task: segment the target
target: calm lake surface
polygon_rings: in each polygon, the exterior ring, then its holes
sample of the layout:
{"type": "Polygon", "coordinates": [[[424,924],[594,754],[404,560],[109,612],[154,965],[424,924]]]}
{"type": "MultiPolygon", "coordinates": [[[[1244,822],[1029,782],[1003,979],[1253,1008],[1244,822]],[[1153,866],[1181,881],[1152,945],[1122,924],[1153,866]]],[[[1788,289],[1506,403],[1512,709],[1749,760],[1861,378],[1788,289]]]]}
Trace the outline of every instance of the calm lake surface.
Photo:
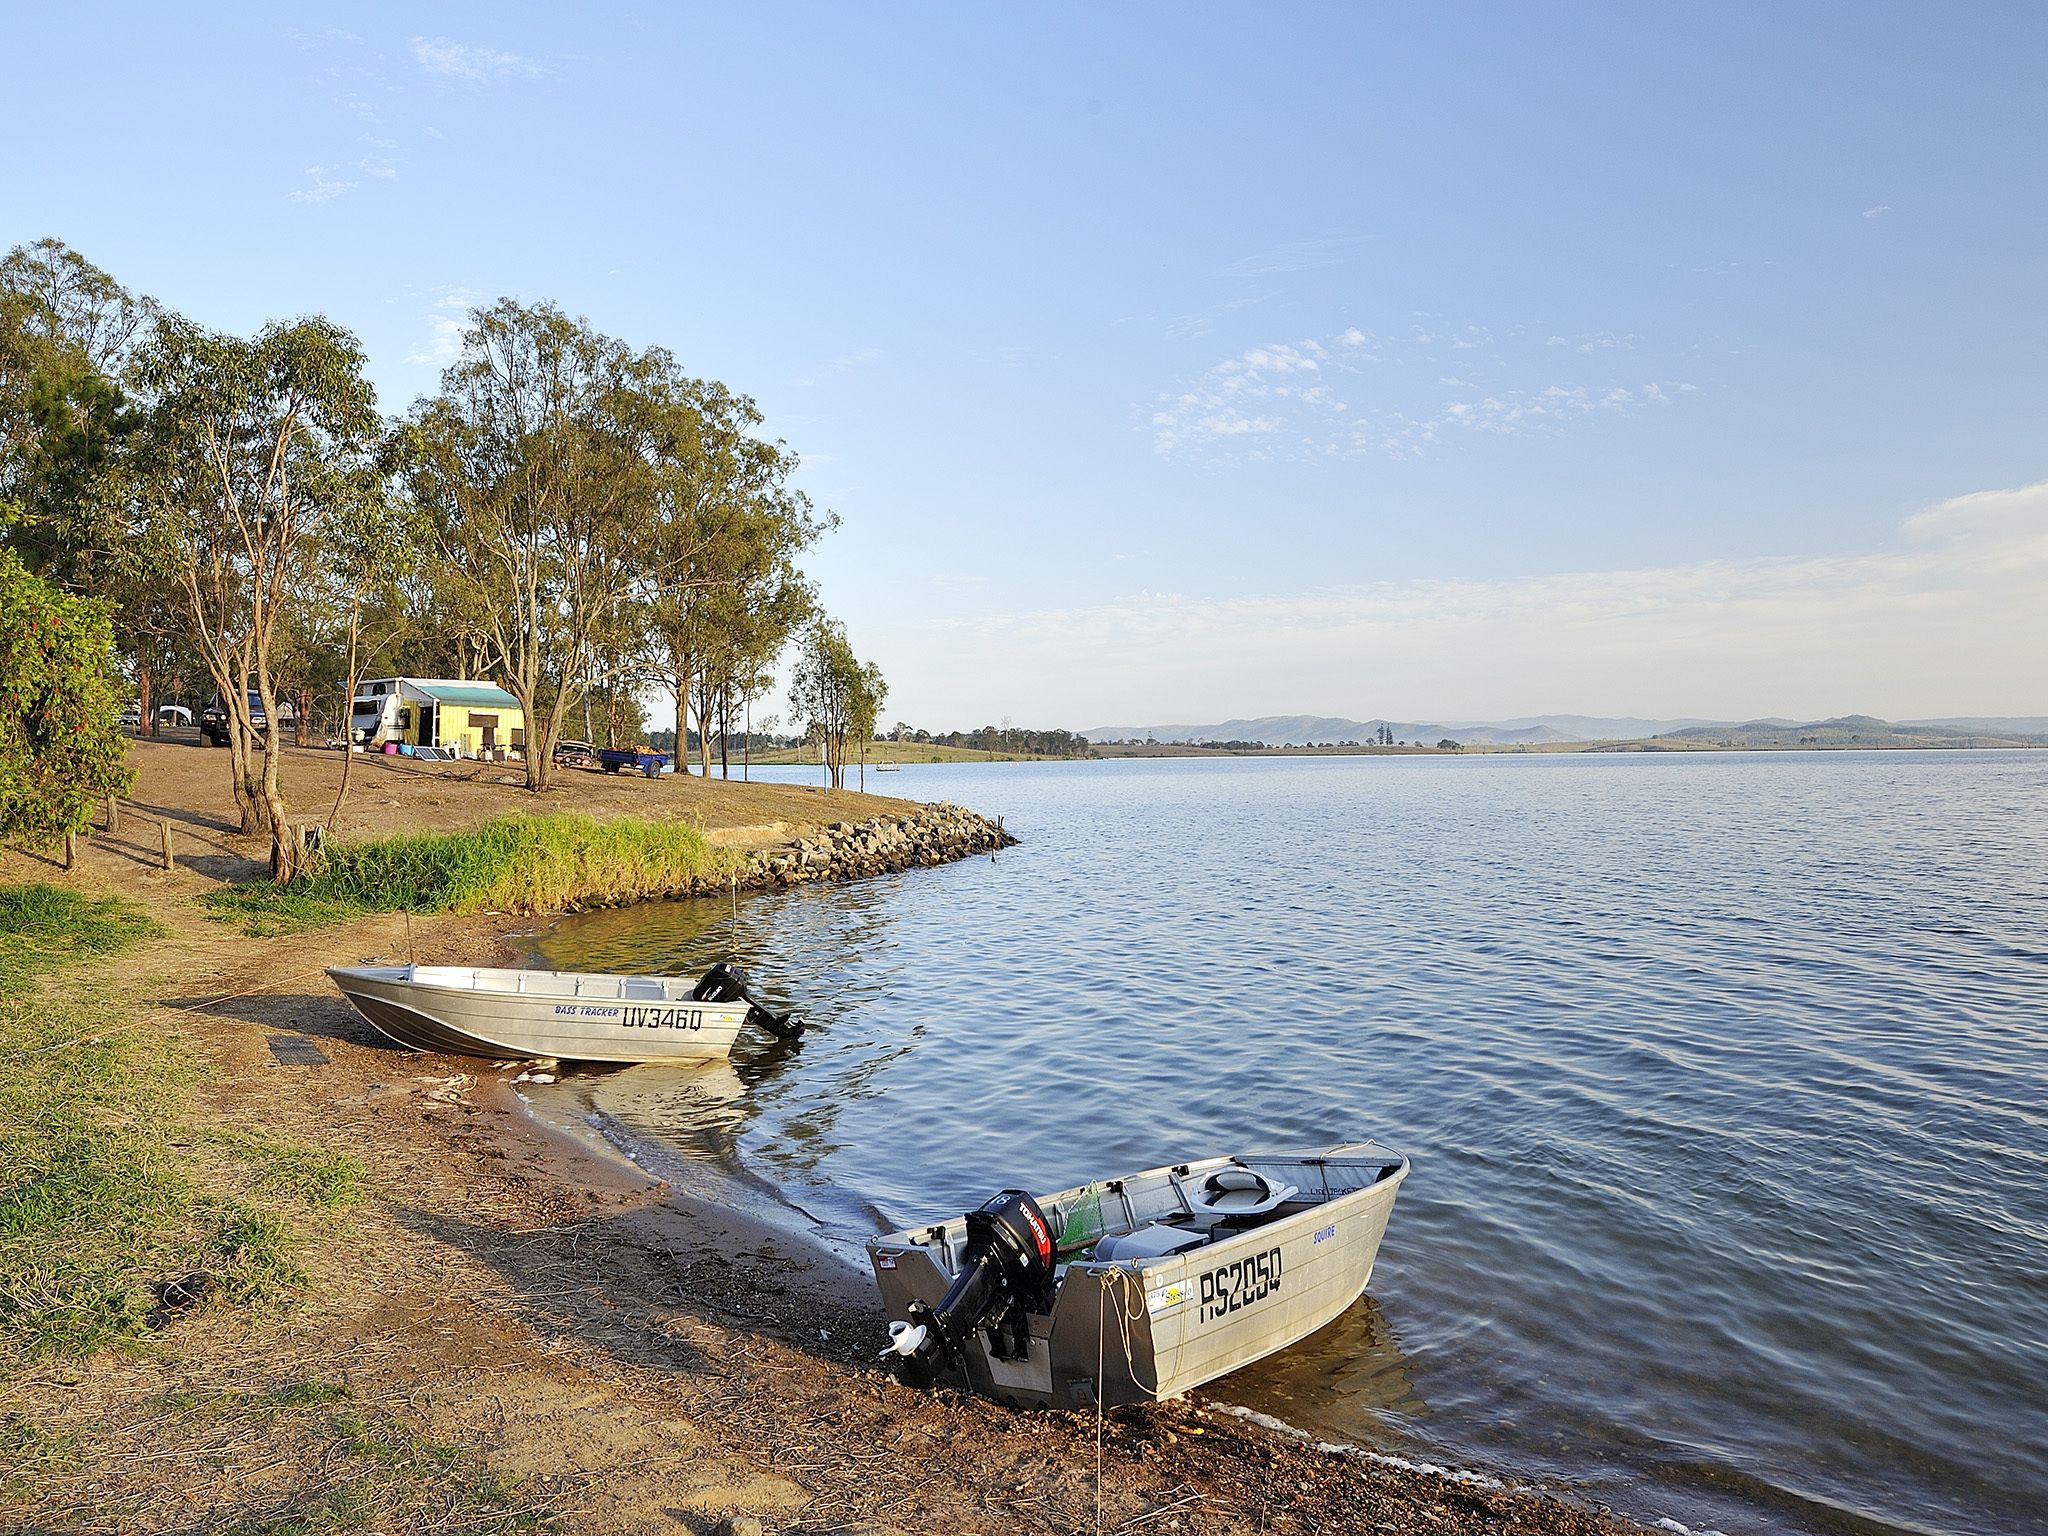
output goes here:
{"type": "Polygon", "coordinates": [[[689,972],[734,952],[773,993],[808,1007],[813,1032],[794,1053],[747,1043],[727,1069],[586,1075],[549,1089],[553,1110],[597,1108],[681,1177],[774,1193],[837,1242],[971,1207],[1006,1185],[1048,1189],[1198,1155],[1375,1135],[1413,1156],[1368,1298],[1320,1335],[1207,1391],[1332,1438],[1567,1488],[1646,1518],[1727,1531],[2021,1533],[2048,1530],[2048,752],[1181,760],[908,768],[869,787],[1003,815],[1025,845],[987,859],[836,888],[601,913],[561,920],[533,938],[538,963],[689,972]]]}

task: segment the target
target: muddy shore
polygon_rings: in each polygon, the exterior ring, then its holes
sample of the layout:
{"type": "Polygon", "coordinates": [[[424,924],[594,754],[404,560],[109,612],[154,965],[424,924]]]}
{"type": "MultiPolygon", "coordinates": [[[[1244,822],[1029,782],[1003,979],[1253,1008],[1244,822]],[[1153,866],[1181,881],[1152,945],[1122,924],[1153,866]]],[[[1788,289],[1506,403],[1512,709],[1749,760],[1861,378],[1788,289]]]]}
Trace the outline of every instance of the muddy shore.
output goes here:
{"type": "MultiPolygon", "coordinates": [[[[147,775],[136,796],[209,827],[211,865],[153,868],[147,827],[88,839],[75,871],[8,854],[0,878],[54,879],[143,902],[171,931],[164,943],[110,963],[101,981],[150,1027],[182,1036],[203,1069],[194,1112],[204,1121],[289,1134],[356,1156],[371,1170],[372,1200],[334,1222],[307,1258],[312,1280],[289,1309],[257,1314],[221,1306],[188,1314],[137,1348],[37,1366],[0,1384],[0,1415],[23,1415],[77,1441],[79,1455],[0,1486],[0,1526],[22,1530],[151,1531],[284,1530],[338,1475],[332,1418],[277,1407],[252,1428],[221,1402],[297,1402],[316,1381],[480,1467],[529,1524],[577,1532],[709,1532],[749,1516],[779,1532],[1413,1532],[1616,1533],[1639,1528],[1564,1499],[1332,1453],[1192,1401],[1106,1414],[1017,1412],[952,1392],[914,1393],[874,1364],[879,1321],[868,1279],[829,1254],[714,1204],[685,1197],[537,1123],[491,1064],[403,1053],[382,1042],[328,986],[321,967],[411,952],[423,962],[487,960],[508,930],[505,918],[374,918],[287,939],[250,939],[203,916],[195,898],[262,854],[225,830],[217,803],[176,804],[176,774],[147,775]]],[[[905,807],[846,803],[754,846],[782,858],[810,833],[905,807]]],[[[410,1529],[519,1529],[470,1521],[453,1491],[444,1510],[410,1529]]],[[[758,798],[727,812],[752,838],[767,821],[758,798]]],[[[220,758],[192,751],[220,778],[220,758]]]]}

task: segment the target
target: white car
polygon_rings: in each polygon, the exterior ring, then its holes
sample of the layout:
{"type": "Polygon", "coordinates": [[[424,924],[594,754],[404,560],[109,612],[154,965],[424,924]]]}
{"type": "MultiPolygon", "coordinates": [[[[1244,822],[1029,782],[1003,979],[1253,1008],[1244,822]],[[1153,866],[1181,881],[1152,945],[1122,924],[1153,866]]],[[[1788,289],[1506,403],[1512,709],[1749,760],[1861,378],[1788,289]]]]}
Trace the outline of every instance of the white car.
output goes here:
{"type": "Polygon", "coordinates": [[[116,720],[117,727],[125,729],[138,729],[141,723],[141,713],[138,705],[131,704],[123,710],[116,720]]]}

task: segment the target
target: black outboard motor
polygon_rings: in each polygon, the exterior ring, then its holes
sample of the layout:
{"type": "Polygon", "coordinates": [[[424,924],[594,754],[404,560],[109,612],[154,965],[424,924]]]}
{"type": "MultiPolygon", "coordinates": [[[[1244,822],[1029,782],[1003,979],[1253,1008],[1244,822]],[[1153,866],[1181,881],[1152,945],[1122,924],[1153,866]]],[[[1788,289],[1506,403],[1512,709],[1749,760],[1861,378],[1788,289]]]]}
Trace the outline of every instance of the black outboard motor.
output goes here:
{"type": "Polygon", "coordinates": [[[746,1021],[764,1029],[777,1038],[788,1041],[800,1036],[805,1026],[804,1016],[792,1010],[779,1015],[767,1007],[751,992],[746,973],[736,965],[718,961],[706,971],[692,991],[694,1001],[716,1003],[744,1001],[749,1005],[746,1021]]]}
{"type": "Polygon", "coordinates": [[[1026,1359],[1029,1347],[1028,1313],[1050,1311],[1054,1281],[1054,1241],[1049,1223],[1034,1198],[1024,1191],[1006,1190],[966,1217],[968,1239],[960,1270],[943,1299],[935,1306],[912,1302],[908,1320],[890,1323],[890,1347],[882,1352],[909,1386],[927,1386],[945,1365],[959,1365],[967,1342],[978,1328],[987,1330],[990,1353],[997,1358],[1026,1359]]]}

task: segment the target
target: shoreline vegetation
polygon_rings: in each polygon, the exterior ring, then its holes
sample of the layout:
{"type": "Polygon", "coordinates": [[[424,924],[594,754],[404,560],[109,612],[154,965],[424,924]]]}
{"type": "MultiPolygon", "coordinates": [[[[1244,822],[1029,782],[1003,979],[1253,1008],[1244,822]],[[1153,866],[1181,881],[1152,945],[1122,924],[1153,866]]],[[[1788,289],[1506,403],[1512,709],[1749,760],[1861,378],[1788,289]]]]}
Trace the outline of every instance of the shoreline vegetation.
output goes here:
{"type": "Polygon", "coordinates": [[[370,913],[502,914],[534,917],[573,911],[880,874],[997,850],[1017,843],[1000,825],[961,808],[943,804],[828,824],[781,848],[750,851],[715,846],[690,823],[622,817],[604,820],[574,811],[498,817],[466,832],[404,835],[335,844],[308,858],[298,874],[282,887],[266,879],[239,882],[201,897],[206,909],[259,937],[309,930],[370,913]]]}
{"type": "Polygon", "coordinates": [[[1419,1530],[1538,1536],[1614,1536],[1641,1528],[1565,1498],[1308,1445],[1193,1399],[1112,1414],[1020,1413],[965,1395],[900,1388],[873,1363],[878,1316],[866,1279],[802,1244],[554,1138],[523,1112],[502,1075],[467,1060],[400,1053],[379,1040],[324,983],[323,965],[411,951],[424,963],[479,961],[508,930],[503,908],[454,912],[505,896],[508,864],[532,847],[585,872],[655,846],[678,873],[795,859],[797,879],[939,858],[945,849],[887,846],[906,818],[953,826],[965,812],[789,785],[604,783],[565,787],[537,825],[504,830],[512,786],[397,767],[371,772],[336,851],[321,932],[248,933],[210,911],[229,882],[262,874],[268,839],[236,831],[226,788],[197,749],[135,744],[134,814],[83,839],[68,873],[29,853],[0,854],[0,977],[5,979],[7,1219],[0,1223],[0,1507],[10,1524],[86,1532],[228,1529],[246,1536],[381,1530],[861,1533],[986,1529],[992,1507],[1019,1532],[1419,1530]],[[162,869],[150,815],[176,820],[182,859],[162,869]],[[444,910],[400,918],[398,899],[444,910]]]}

